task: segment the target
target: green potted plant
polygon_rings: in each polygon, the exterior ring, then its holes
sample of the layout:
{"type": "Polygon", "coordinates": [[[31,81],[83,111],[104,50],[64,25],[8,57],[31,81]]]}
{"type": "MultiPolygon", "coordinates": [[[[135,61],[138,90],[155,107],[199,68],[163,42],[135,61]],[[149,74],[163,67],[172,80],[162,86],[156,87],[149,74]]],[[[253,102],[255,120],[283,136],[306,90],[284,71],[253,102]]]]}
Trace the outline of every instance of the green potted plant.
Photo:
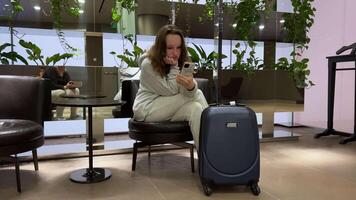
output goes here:
{"type": "Polygon", "coordinates": [[[232,10],[234,21],[234,31],[238,39],[243,41],[237,43],[232,51],[236,58],[236,62],[232,65],[232,69],[244,72],[249,76],[253,74],[257,70],[263,69],[262,60],[255,56],[256,52],[255,49],[258,44],[252,40],[254,36],[256,31],[254,31],[260,19],[261,12],[263,11],[265,7],[266,1],[260,0],[242,0],[239,2],[232,2],[229,6],[232,10]],[[246,48],[241,49],[243,42],[245,47],[246,48]],[[249,47],[250,51],[249,54],[246,54],[249,47]],[[247,57],[246,61],[242,58],[247,57]]]}
{"type": "MultiPolygon", "coordinates": [[[[209,80],[209,91],[212,91],[214,83],[213,82],[213,77],[214,71],[216,68],[216,60],[218,59],[218,55],[219,54],[214,51],[213,51],[209,53],[205,52],[204,48],[200,45],[197,45],[193,43],[194,48],[191,47],[187,47],[188,52],[192,61],[193,62],[197,64],[197,68],[194,77],[199,78],[204,78],[209,80]]],[[[223,59],[227,57],[227,56],[223,54],[221,55],[222,59],[223,59]]],[[[210,93],[207,95],[211,96],[207,99],[213,99],[213,98],[210,93]]]]}
{"type": "MultiPolygon", "coordinates": [[[[218,60],[218,53],[217,53],[214,51],[213,51],[208,54],[205,51],[201,45],[197,45],[193,43],[194,48],[190,47],[187,47],[188,52],[193,62],[197,64],[197,69],[203,69],[201,70],[208,69],[216,69],[215,62],[217,58],[218,60]]],[[[226,58],[227,56],[223,54],[222,55],[222,59],[226,58]]]]}
{"type": "Polygon", "coordinates": [[[58,53],[51,56],[46,57],[46,59],[44,59],[44,57],[42,54],[42,50],[35,44],[31,42],[27,42],[21,39],[19,42],[19,43],[22,47],[26,49],[26,53],[28,54],[28,59],[33,61],[37,64],[35,65],[43,65],[41,66],[50,65],[52,62],[52,65],[54,65],[61,60],[63,60],[63,64],[61,65],[65,65],[69,58],[71,58],[75,55],[71,53],[64,53],[62,54],[58,53]]]}
{"type": "Polygon", "coordinates": [[[140,70],[138,61],[138,58],[141,57],[144,52],[142,48],[141,48],[137,45],[137,41],[134,41],[132,33],[128,35],[124,36],[125,41],[128,41],[132,47],[132,49],[130,52],[126,47],[123,54],[118,54],[113,51],[109,53],[114,57],[115,62],[116,62],[119,69],[120,74],[123,76],[128,77],[132,77],[136,75],[140,70]],[[132,73],[132,74],[127,71],[131,68],[139,68],[136,72],[132,73]],[[116,60],[118,59],[121,61],[120,63],[116,60]]]}

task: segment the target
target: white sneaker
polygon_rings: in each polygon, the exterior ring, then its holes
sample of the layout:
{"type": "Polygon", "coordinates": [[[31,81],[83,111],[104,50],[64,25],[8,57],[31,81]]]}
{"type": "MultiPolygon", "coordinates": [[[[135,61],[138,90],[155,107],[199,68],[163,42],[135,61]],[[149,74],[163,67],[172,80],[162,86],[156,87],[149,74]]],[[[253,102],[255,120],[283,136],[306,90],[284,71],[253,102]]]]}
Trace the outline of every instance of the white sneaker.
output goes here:
{"type": "Polygon", "coordinates": [[[57,117],[53,119],[57,121],[63,121],[67,119],[63,117],[57,117]]]}

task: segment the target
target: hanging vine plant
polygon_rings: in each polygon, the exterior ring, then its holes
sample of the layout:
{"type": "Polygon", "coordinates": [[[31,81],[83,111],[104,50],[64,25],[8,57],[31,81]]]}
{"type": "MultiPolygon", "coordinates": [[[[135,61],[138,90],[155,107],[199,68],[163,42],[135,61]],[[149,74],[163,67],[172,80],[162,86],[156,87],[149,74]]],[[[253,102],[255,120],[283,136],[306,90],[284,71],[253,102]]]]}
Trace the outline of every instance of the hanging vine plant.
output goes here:
{"type": "MultiPolygon", "coordinates": [[[[14,50],[14,45],[11,38],[11,43],[5,43],[5,42],[0,44],[0,64],[4,64],[9,65],[10,63],[13,64],[14,62],[21,61],[23,64],[28,65],[28,63],[24,57],[23,57],[15,51],[14,50]],[[10,51],[5,52],[5,50],[9,47],[10,47],[10,51]]],[[[4,15],[7,20],[11,37],[14,36],[19,38],[20,37],[16,34],[19,33],[14,29],[13,25],[13,21],[16,16],[21,12],[25,10],[24,9],[20,1],[21,0],[12,0],[11,3],[11,8],[10,6],[6,6],[2,8],[1,8],[4,13],[4,15]]]]}
{"type": "Polygon", "coordinates": [[[243,41],[237,43],[234,50],[233,48],[233,53],[236,57],[236,61],[231,68],[247,73],[247,75],[253,75],[254,71],[263,68],[262,60],[255,56],[257,43],[253,39],[254,36],[253,31],[260,19],[261,13],[265,10],[265,6],[268,0],[241,0],[239,3],[235,2],[230,3],[228,7],[232,9],[234,20],[234,30],[237,38],[243,41]],[[246,48],[241,49],[243,43],[246,48]],[[249,54],[247,55],[248,48],[250,48],[249,54]],[[243,60],[246,55],[247,57],[246,61],[243,60]]]}
{"type": "Polygon", "coordinates": [[[20,2],[20,0],[13,0],[11,1],[12,11],[12,16],[14,16],[18,14],[18,13],[23,11],[24,10],[20,2]]]}
{"type": "Polygon", "coordinates": [[[62,13],[66,13],[70,15],[75,17],[79,17],[79,11],[80,9],[78,0],[50,0],[52,11],[53,21],[54,27],[57,31],[57,33],[60,43],[66,52],[74,52],[79,50],[71,46],[68,42],[65,37],[65,33],[62,31],[63,25],[62,13]]]}
{"type": "Polygon", "coordinates": [[[115,0],[115,4],[111,11],[112,11],[112,19],[114,23],[118,23],[121,19],[122,17],[122,15],[119,11],[118,13],[118,8],[120,7],[127,10],[129,13],[135,11],[136,7],[137,9],[137,5],[135,1],[136,0],[115,0]]]}
{"type": "Polygon", "coordinates": [[[287,58],[280,58],[276,64],[275,69],[280,69],[288,71],[293,78],[298,88],[302,88],[309,87],[315,85],[309,78],[310,72],[308,66],[309,58],[301,58],[302,54],[308,47],[310,40],[307,33],[309,32],[314,22],[314,18],[316,9],[310,4],[315,0],[291,0],[293,8],[293,13],[284,15],[285,22],[284,26],[287,32],[287,41],[293,43],[293,50],[290,54],[291,58],[290,62],[287,58]]]}

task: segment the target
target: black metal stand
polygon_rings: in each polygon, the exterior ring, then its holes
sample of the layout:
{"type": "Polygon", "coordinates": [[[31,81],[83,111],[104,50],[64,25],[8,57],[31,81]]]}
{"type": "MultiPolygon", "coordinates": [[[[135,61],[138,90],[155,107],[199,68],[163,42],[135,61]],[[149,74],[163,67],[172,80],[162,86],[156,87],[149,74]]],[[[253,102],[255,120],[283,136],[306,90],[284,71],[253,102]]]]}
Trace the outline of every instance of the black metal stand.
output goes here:
{"type": "MultiPolygon", "coordinates": [[[[327,129],[321,133],[315,135],[314,138],[318,138],[324,136],[332,135],[349,136],[340,140],[340,144],[346,144],[347,142],[356,141],[356,125],[354,122],[354,132],[352,133],[347,133],[339,131],[334,130],[333,126],[334,110],[335,88],[335,81],[336,71],[347,70],[354,70],[355,72],[355,81],[356,79],[356,72],[355,68],[349,68],[336,69],[336,64],[340,62],[348,62],[352,61],[355,62],[355,66],[356,68],[356,55],[344,55],[340,56],[335,56],[327,57],[328,61],[328,112],[327,125],[327,129]]],[[[355,107],[354,108],[354,121],[356,118],[356,96],[355,94],[354,103],[355,107]]],[[[356,87],[354,87],[355,93],[356,95],[356,87]]]]}
{"type": "Polygon", "coordinates": [[[81,169],[74,171],[70,176],[70,180],[77,183],[94,183],[103,181],[110,178],[111,177],[111,173],[108,169],[100,168],[93,168],[93,137],[92,122],[93,124],[92,115],[92,108],[90,105],[88,108],[88,140],[89,162],[89,168],[81,169]]]}

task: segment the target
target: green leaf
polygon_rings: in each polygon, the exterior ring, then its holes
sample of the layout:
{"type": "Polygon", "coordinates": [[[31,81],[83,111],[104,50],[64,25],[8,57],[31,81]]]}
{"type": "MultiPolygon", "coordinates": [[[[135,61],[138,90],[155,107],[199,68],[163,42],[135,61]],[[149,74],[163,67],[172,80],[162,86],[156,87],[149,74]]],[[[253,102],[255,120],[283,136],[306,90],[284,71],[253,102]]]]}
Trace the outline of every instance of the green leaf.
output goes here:
{"type": "Polygon", "coordinates": [[[15,54],[17,55],[15,55],[18,60],[19,60],[26,65],[28,65],[28,63],[26,59],[17,53],[15,54]]]}
{"type": "Polygon", "coordinates": [[[192,60],[192,62],[199,63],[199,59],[200,60],[199,56],[196,51],[192,48],[191,47],[187,47],[187,50],[190,55],[190,56],[192,60]]]}
{"type": "Polygon", "coordinates": [[[52,58],[51,57],[47,57],[45,61],[46,65],[49,65],[50,62],[52,62],[52,58]]]}
{"type": "Polygon", "coordinates": [[[35,59],[34,58],[32,51],[31,51],[28,49],[25,50],[28,55],[28,58],[31,60],[35,59]],[[30,59],[30,57],[31,57],[31,58],[30,59]]]}
{"type": "Polygon", "coordinates": [[[16,53],[14,52],[4,52],[3,54],[2,52],[2,57],[4,57],[8,59],[13,61],[17,61],[16,57],[15,56],[16,53]]]}
{"type": "Polygon", "coordinates": [[[68,59],[73,57],[75,55],[71,53],[65,53],[59,56],[61,60],[62,59],[68,59]]]}
{"type": "Polygon", "coordinates": [[[201,51],[201,56],[203,59],[207,59],[207,56],[205,50],[201,47],[203,46],[199,45],[200,53],[201,51]]]}
{"type": "Polygon", "coordinates": [[[126,49],[125,50],[124,54],[128,55],[129,56],[134,56],[134,54],[130,52],[126,49]]]}
{"type": "Polygon", "coordinates": [[[59,59],[59,55],[61,54],[58,53],[56,54],[55,54],[51,56],[46,58],[46,65],[48,65],[52,62],[53,62],[52,65],[56,65],[55,64],[59,59]]]}
{"type": "Polygon", "coordinates": [[[25,48],[30,49],[31,49],[31,45],[27,42],[21,39],[19,42],[20,45],[25,48]]]}
{"type": "Polygon", "coordinates": [[[136,57],[142,54],[143,52],[143,50],[139,47],[135,45],[134,48],[134,54],[136,57]]]}
{"type": "Polygon", "coordinates": [[[0,59],[2,64],[7,65],[9,64],[9,61],[7,59],[3,58],[0,59]]]}
{"type": "Polygon", "coordinates": [[[202,49],[198,48],[200,47],[196,45],[197,44],[191,43],[193,44],[195,48],[198,52],[200,56],[200,58],[203,58],[203,54],[202,49]]]}
{"type": "Polygon", "coordinates": [[[130,65],[130,59],[127,57],[123,55],[117,55],[117,57],[130,66],[129,63],[130,65]]]}
{"type": "Polygon", "coordinates": [[[9,43],[5,43],[1,45],[0,46],[0,53],[6,48],[12,46],[14,46],[9,43]]]}

